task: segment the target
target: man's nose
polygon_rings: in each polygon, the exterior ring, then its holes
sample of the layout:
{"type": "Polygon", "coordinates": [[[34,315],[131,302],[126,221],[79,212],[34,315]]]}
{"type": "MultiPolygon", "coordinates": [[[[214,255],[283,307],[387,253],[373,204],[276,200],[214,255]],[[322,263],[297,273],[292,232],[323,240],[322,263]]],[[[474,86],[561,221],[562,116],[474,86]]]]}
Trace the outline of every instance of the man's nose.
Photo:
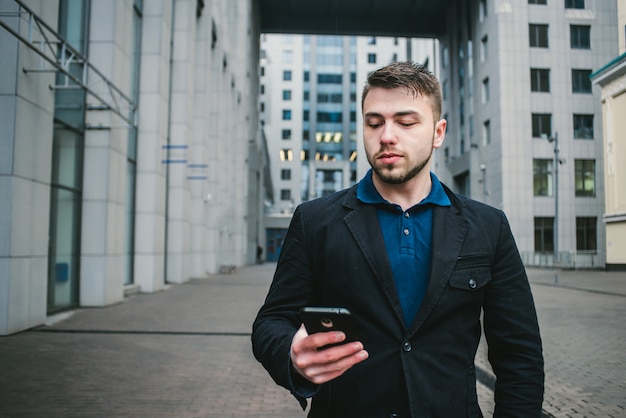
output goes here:
{"type": "Polygon", "coordinates": [[[392,123],[387,122],[383,125],[380,138],[380,142],[383,143],[395,143],[397,140],[396,131],[395,133],[395,128],[392,123]]]}

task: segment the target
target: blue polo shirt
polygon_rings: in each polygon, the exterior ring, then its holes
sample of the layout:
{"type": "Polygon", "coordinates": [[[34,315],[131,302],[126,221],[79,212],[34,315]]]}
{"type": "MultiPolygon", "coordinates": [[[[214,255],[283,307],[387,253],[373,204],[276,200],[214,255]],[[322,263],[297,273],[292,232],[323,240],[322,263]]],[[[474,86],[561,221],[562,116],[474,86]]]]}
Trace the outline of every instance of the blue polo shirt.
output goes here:
{"type": "Polygon", "coordinates": [[[403,311],[406,327],[410,326],[424,298],[428,284],[431,267],[433,206],[450,206],[451,202],[435,174],[431,172],[432,187],[430,193],[421,202],[405,211],[399,205],[391,203],[381,197],[374,185],[371,168],[366,175],[359,183],[357,187],[357,198],[364,203],[375,205],[394,279],[403,311]]]}

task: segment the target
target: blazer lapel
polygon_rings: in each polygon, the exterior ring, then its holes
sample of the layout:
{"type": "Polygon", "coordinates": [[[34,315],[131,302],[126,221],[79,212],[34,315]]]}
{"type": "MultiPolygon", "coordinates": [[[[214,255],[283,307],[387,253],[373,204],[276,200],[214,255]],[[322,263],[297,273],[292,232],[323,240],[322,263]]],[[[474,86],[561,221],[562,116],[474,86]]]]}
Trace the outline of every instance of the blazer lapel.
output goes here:
{"type": "Polygon", "coordinates": [[[437,206],[434,208],[433,219],[432,256],[430,279],[424,300],[410,328],[411,335],[416,332],[436,305],[447,284],[452,273],[466,237],[468,229],[467,222],[458,213],[458,209],[455,205],[456,201],[451,198],[453,207],[441,207],[437,206]]]}
{"type": "Polygon", "coordinates": [[[400,323],[404,323],[403,319],[403,315],[386,250],[375,207],[372,205],[367,205],[347,204],[354,209],[344,217],[344,221],[354,237],[356,242],[364,256],[373,274],[378,281],[385,295],[393,309],[400,323]]]}

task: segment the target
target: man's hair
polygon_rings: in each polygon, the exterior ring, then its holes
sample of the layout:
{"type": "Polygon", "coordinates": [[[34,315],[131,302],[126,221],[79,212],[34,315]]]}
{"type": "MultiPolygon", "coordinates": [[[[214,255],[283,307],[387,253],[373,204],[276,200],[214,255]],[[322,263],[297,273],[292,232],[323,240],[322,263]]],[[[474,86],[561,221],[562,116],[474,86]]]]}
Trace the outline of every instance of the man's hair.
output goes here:
{"type": "Polygon", "coordinates": [[[403,62],[395,62],[374,71],[369,74],[362,93],[361,108],[371,88],[398,89],[406,89],[407,93],[411,94],[415,97],[420,95],[431,99],[434,119],[436,122],[441,118],[442,106],[442,94],[440,84],[436,77],[425,67],[421,65],[407,61],[403,62]]]}

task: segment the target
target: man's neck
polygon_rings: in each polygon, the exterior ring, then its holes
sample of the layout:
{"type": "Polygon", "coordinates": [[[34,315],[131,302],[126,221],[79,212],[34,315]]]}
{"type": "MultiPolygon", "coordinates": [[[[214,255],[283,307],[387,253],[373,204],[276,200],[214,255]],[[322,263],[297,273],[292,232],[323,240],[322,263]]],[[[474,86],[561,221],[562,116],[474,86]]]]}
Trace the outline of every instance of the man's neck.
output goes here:
{"type": "Polygon", "coordinates": [[[430,192],[432,188],[432,181],[429,170],[425,170],[412,179],[404,183],[396,184],[384,183],[374,172],[372,180],[376,189],[385,200],[398,205],[405,211],[421,202],[430,192]]]}

